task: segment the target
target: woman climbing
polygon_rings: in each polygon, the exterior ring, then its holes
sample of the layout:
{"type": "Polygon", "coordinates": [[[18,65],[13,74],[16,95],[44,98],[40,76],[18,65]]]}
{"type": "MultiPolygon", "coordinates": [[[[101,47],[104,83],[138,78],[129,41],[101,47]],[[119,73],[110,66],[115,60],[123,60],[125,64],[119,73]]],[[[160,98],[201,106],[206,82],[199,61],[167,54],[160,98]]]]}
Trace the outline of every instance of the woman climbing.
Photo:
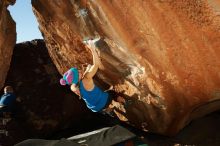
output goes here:
{"type": "Polygon", "coordinates": [[[91,51],[92,52],[93,60],[93,65],[88,65],[84,73],[80,73],[82,72],[76,68],[72,68],[70,69],[65,73],[64,74],[62,79],[60,79],[60,84],[63,85],[70,85],[71,91],[80,96],[85,102],[88,108],[94,112],[104,112],[111,113],[112,109],[111,105],[112,101],[113,100],[117,102],[119,102],[123,104],[126,104],[126,100],[122,97],[121,96],[117,96],[117,94],[114,90],[103,91],[95,84],[93,78],[100,67],[101,66],[101,62],[99,58],[93,40],[88,40],[87,45],[91,51]]]}

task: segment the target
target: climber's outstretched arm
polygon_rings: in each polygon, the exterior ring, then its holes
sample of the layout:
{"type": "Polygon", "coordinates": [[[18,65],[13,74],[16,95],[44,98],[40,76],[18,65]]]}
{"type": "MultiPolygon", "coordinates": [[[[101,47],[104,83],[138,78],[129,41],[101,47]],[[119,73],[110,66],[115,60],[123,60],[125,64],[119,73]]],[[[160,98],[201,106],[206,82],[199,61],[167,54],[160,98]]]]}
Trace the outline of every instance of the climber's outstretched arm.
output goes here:
{"type": "Polygon", "coordinates": [[[93,65],[90,67],[88,67],[86,73],[85,71],[85,75],[84,77],[89,79],[93,78],[93,77],[96,73],[99,68],[101,62],[99,58],[98,54],[96,50],[96,48],[93,42],[92,41],[88,41],[88,46],[90,50],[92,53],[93,61],[93,65]]]}

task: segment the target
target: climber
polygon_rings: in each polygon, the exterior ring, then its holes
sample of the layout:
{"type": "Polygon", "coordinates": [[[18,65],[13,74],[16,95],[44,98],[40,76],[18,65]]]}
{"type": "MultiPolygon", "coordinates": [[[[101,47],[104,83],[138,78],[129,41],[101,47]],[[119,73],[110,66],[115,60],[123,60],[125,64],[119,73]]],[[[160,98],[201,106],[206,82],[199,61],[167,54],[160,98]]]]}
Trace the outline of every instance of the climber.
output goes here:
{"type": "Polygon", "coordinates": [[[12,112],[14,107],[15,99],[16,101],[16,96],[14,95],[14,91],[12,87],[10,86],[6,86],[4,89],[4,93],[1,97],[0,102],[0,113],[2,116],[3,112],[12,112]]]}
{"type": "Polygon", "coordinates": [[[97,53],[96,48],[93,41],[89,40],[87,43],[87,45],[92,53],[93,59],[93,65],[88,65],[84,72],[75,68],[72,68],[67,71],[60,80],[60,84],[63,85],[70,85],[71,90],[76,94],[80,96],[85,102],[88,108],[94,112],[98,112],[111,113],[112,115],[112,107],[110,106],[113,100],[117,102],[119,102],[125,105],[126,103],[126,99],[120,96],[117,96],[117,94],[114,90],[103,91],[96,85],[95,84],[93,78],[96,73],[100,67],[101,66],[101,62],[97,53]]]}

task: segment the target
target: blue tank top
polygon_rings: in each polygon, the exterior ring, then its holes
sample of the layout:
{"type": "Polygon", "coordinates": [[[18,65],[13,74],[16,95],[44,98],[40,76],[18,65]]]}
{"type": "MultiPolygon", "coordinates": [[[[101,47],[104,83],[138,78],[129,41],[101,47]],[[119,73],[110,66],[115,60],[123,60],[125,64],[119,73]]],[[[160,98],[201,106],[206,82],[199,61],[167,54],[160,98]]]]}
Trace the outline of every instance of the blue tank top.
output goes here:
{"type": "Polygon", "coordinates": [[[0,105],[9,106],[11,106],[14,102],[16,99],[15,95],[12,93],[6,93],[2,95],[0,101],[0,105]]]}
{"type": "Polygon", "coordinates": [[[93,111],[93,112],[97,112],[103,109],[105,106],[108,100],[108,96],[109,96],[107,92],[103,92],[100,88],[95,85],[93,89],[94,90],[88,91],[86,90],[83,85],[82,81],[80,81],[80,85],[79,87],[81,96],[86,103],[87,107],[93,111]]]}

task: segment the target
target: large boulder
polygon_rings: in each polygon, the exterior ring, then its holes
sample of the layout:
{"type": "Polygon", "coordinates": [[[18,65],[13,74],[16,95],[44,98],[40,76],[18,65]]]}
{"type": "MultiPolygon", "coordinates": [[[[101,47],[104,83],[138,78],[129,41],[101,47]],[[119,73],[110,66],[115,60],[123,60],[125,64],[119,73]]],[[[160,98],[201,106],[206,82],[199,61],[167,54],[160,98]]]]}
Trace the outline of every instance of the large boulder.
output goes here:
{"type": "Polygon", "coordinates": [[[15,0],[1,0],[0,3],[0,89],[3,87],[7,74],[8,71],[10,66],[11,58],[13,51],[14,46],[16,42],[16,27],[15,23],[12,18],[7,8],[9,5],[13,5],[15,2],[15,0]]]}
{"type": "Polygon", "coordinates": [[[82,42],[83,39],[99,36],[105,40],[99,44],[99,49],[104,68],[97,73],[98,80],[113,86],[119,92],[125,92],[123,93],[135,102],[125,109],[121,106],[117,113],[120,119],[127,121],[139,128],[153,132],[169,135],[175,134],[193,119],[202,116],[219,108],[220,90],[220,19],[219,15],[220,5],[218,1],[208,1],[204,0],[196,1],[174,0],[151,0],[147,1],[139,0],[98,0],[94,1],[80,0],[55,1],[45,0],[32,0],[33,9],[39,23],[39,27],[45,40],[50,55],[60,74],[64,73],[70,66],[75,66],[81,69],[81,66],[86,63],[91,63],[91,54],[82,42]]]}

